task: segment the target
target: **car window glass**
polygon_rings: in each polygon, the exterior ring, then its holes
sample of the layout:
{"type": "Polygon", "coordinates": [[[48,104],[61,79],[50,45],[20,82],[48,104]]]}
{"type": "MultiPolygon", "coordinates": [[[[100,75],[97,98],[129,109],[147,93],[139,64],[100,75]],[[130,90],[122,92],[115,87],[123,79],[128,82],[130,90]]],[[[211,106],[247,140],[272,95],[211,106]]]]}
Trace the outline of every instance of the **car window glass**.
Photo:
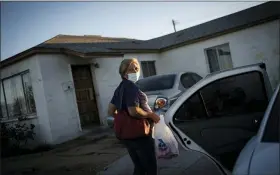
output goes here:
{"type": "Polygon", "coordinates": [[[185,73],[187,74],[183,74],[181,77],[181,84],[182,84],[184,88],[189,88],[195,84],[196,82],[191,75],[192,74],[185,73]]]}
{"type": "Polygon", "coordinates": [[[154,91],[161,90],[170,89],[174,86],[176,75],[177,74],[170,74],[168,75],[163,75],[151,76],[146,78],[140,79],[140,80],[136,82],[136,84],[143,92],[154,91]]]}
{"type": "Polygon", "coordinates": [[[241,114],[245,114],[259,112],[264,112],[268,103],[265,91],[261,79],[260,74],[256,72],[248,73],[240,75],[219,80],[205,87],[200,91],[208,114],[210,118],[215,117],[236,115],[241,114]]]}
{"type": "Polygon", "coordinates": [[[180,122],[181,121],[190,121],[198,119],[204,119],[206,118],[206,114],[205,109],[204,107],[201,99],[199,93],[195,93],[191,98],[188,99],[190,100],[185,101],[177,111],[175,115],[175,120],[180,122]]]}
{"type": "Polygon", "coordinates": [[[279,142],[279,136],[280,138],[279,131],[280,133],[279,127],[280,123],[279,119],[280,115],[280,96],[278,91],[278,94],[276,98],[273,106],[270,113],[267,123],[265,127],[264,134],[262,140],[262,142],[279,142]]]}
{"type": "Polygon", "coordinates": [[[268,103],[266,95],[261,79],[261,75],[257,72],[249,73],[226,78],[216,81],[204,87],[193,96],[186,101],[184,103],[178,110],[176,114],[176,118],[182,118],[190,120],[198,117],[191,116],[189,110],[193,111],[192,113],[198,114],[202,115],[201,111],[195,111],[203,109],[206,110],[207,117],[212,118],[229,116],[241,114],[258,113],[264,113],[268,103]],[[193,107],[193,104],[199,105],[197,107],[193,107]],[[199,97],[203,100],[199,100],[198,96],[199,97]]]}
{"type": "Polygon", "coordinates": [[[193,72],[192,76],[195,81],[196,82],[200,81],[202,78],[202,77],[194,73],[193,72]]]}

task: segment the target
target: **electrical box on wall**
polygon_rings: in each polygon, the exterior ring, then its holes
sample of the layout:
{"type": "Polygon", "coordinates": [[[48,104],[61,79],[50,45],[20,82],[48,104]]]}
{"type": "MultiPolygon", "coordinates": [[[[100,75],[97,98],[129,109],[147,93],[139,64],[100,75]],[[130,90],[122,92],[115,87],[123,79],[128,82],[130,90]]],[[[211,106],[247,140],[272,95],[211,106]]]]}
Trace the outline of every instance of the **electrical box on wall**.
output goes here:
{"type": "Polygon", "coordinates": [[[66,91],[73,90],[74,87],[72,82],[70,81],[66,82],[63,82],[62,85],[63,90],[66,91]]]}

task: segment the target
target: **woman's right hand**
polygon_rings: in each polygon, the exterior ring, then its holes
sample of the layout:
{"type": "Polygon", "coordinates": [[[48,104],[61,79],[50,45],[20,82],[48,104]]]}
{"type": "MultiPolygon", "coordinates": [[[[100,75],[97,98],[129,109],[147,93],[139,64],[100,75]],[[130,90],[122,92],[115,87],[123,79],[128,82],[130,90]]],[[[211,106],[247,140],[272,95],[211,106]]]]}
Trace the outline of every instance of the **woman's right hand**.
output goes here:
{"type": "Polygon", "coordinates": [[[151,119],[156,123],[158,123],[160,121],[160,117],[156,114],[152,112],[150,113],[149,114],[149,118],[151,119]]]}

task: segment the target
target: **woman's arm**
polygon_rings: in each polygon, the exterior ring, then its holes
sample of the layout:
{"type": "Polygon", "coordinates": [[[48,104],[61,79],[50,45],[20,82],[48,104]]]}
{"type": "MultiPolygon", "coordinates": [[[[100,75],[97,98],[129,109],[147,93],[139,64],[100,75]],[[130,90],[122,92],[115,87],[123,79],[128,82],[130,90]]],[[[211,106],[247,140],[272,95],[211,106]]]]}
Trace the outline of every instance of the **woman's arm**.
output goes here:
{"type": "Polygon", "coordinates": [[[138,118],[149,118],[149,114],[150,116],[149,112],[144,111],[142,108],[138,107],[128,107],[128,111],[130,116],[138,118]]]}
{"type": "Polygon", "coordinates": [[[117,113],[117,110],[115,105],[111,103],[109,103],[108,110],[108,115],[111,116],[112,116],[117,113]]]}

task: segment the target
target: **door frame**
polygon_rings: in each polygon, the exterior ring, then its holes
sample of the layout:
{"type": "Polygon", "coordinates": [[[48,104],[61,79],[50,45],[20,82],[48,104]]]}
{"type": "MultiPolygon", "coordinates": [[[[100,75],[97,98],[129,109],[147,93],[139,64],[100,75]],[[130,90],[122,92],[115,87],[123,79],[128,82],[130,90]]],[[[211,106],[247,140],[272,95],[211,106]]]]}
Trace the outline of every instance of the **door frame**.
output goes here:
{"type": "Polygon", "coordinates": [[[77,119],[80,131],[84,131],[83,130],[81,123],[79,111],[78,106],[77,100],[76,91],[74,83],[72,68],[72,66],[88,66],[91,73],[90,72],[92,82],[93,92],[95,97],[95,101],[97,109],[98,116],[99,120],[99,125],[102,125],[103,123],[103,121],[100,114],[100,101],[99,96],[97,92],[96,79],[94,72],[93,63],[84,63],[80,64],[68,64],[68,72],[69,70],[70,79],[73,84],[73,88],[74,104],[76,108],[75,110],[77,115],[77,119]],[[98,100],[97,98],[98,96],[98,100]]]}
{"type": "Polygon", "coordinates": [[[75,108],[77,119],[79,130],[82,131],[82,128],[80,118],[78,107],[76,94],[74,83],[74,81],[72,71],[72,65],[74,64],[68,64],[68,70],[70,78],[70,82],[71,81],[73,85],[73,89],[72,94],[73,92],[73,100],[75,107],[75,108]]]}

